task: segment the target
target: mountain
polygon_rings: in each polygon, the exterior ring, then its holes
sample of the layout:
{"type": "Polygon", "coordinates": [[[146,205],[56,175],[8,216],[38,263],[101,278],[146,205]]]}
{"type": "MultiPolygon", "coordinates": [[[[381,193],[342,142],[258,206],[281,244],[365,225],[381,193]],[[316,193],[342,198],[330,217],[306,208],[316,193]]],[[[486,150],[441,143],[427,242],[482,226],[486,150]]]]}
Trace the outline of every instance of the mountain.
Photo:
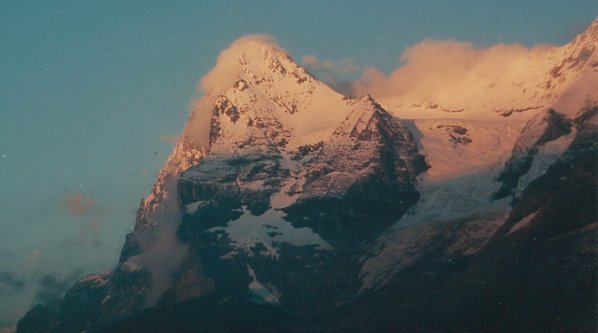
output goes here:
{"type": "MultiPolygon", "coordinates": [[[[395,85],[394,92],[388,87],[376,98],[389,112],[398,117],[419,119],[424,118],[484,119],[489,120],[505,117],[526,120],[538,112],[548,108],[567,92],[578,90],[580,81],[585,81],[588,76],[595,76],[595,71],[598,66],[598,21],[595,20],[588,28],[569,43],[558,47],[541,45],[530,48],[519,45],[497,44],[491,47],[478,49],[469,44],[462,43],[426,41],[409,52],[406,61],[415,63],[410,67],[408,62],[404,71],[398,70],[396,75],[402,74],[405,78],[395,85]],[[425,79],[409,78],[421,74],[425,79]],[[433,68],[434,71],[426,71],[422,68],[433,68]]],[[[588,88],[591,84],[583,84],[588,88]]]]}
{"type": "Polygon", "coordinates": [[[498,116],[488,119],[398,119],[370,96],[353,98],[341,95],[313,77],[270,39],[255,36],[239,39],[220,55],[215,68],[201,81],[206,95],[196,104],[178,142],[148,196],[140,204],[134,230],[127,236],[116,269],[81,278],[58,303],[36,306],[18,323],[17,332],[248,332],[386,332],[390,331],[439,332],[543,332],[596,331],[596,279],[598,260],[596,244],[598,127],[594,44],[597,22],[570,44],[548,52],[559,85],[538,109],[535,100],[517,97],[516,102],[527,107],[526,117],[511,117],[513,101],[495,105],[487,111],[498,116]]]}

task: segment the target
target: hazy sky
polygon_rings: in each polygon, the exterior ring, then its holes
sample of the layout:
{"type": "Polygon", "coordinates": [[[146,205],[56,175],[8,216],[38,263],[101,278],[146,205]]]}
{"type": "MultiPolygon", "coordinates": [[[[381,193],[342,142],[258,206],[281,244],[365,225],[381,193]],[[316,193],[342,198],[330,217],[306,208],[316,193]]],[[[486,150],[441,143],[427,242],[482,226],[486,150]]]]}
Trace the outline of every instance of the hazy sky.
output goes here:
{"type": "Polygon", "coordinates": [[[564,44],[581,31],[598,15],[598,0],[556,1],[442,1],[298,1],[42,1],[0,0],[0,327],[13,324],[33,303],[46,301],[58,296],[76,276],[111,268],[115,265],[126,232],[131,230],[139,200],[148,193],[159,169],[172,148],[171,141],[183,128],[198,80],[213,66],[219,52],[240,36],[259,33],[272,35],[299,63],[303,59],[314,67],[346,66],[337,68],[341,79],[358,78],[363,67],[374,66],[387,73],[399,65],[400,52],[426,38],[468,41],[479,47],[500,43],[521,43],[528,46],[543,43],[564,44]]]}

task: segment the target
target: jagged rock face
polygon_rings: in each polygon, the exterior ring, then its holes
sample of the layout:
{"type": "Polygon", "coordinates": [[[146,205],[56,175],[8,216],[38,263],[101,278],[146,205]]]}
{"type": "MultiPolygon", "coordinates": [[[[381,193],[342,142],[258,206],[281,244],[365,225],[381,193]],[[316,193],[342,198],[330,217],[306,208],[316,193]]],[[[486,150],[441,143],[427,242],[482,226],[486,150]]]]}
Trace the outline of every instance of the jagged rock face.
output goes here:
{"type": "Polygon", "coordinates": [[[577,230],[596,221],[596,214],[591,212],[595,208],[597,183],[596,175],[598,162],[598,155],[594,153],[598,150],[598,106],[586,110],[572,122],[576,130],[576,134],[568,149],[549,169],[543,178],[538,179],[531,183],[517,200],[513,211],[502,229],[497,233],[496,238],[516,232],[520,235],[524,235],[532,231],[538,232],[542,228],[543,237],[552,237],[556,235],[577,230]],[[568,211],[563,207],[578,207],[576,210],[568,211]],[[572,196],[562,195],[567,192],[576,194],[572,196]],[[545,223],[535,223],[535,220],[540,220],[545,223]]]}
{"type": "Polygon", "coordinates": [[[298,226],[309,226],[328,240],[339,245],[351,246],[398,220],[404,212],[418,200],[419,196],[414,186],[416,174],[426,169],[426,163],[418,153],[411,134],[402,124],[391,117],[376,104],[372,102],[372,107],[366,112],[359,111],[351,113],[335,131],[330,141],[306,154],[299,161],[302,176],[290,186],[290,194],[297,195],[297,202],[283,209],[288,215],[288,219],[298,226]]]}
{"type": "MultiPolygon", "coordinates": [[[[200,164],[184,173],[179,181],[179,200],[187,212],[192,207],[193,214],[185,214],[184,221],[190,220],[190,215],[206,229],[240,217],[245,207],[251,214],[259,216],[274,206],[284,211],[296,227],[309,227],[328,241],[353,242],[361,240],[370,232],[382,229],[400,217],[408,207],[417,201],[418,195],[414,188],[415,175],[425,169],[425,163],[419,154],[409,131],[370,98],[355,99],[345,98],[319,83],[290,61],[288,57],[278,55],[272,50],[261,50],[269,65],[254,73],[253,55],[243,56],[240,62],[244,75],[215,99],[211,122],[209,154],[200,164]],[[270,197],[277,193],[288,202],[282,206],[270,203],[270,197]],[[326,96],[327,102],[322,102],[322,96],[326,96]]],[[[190,227],[194,223],[183,223],[182,228],[190,227]]]]}
{"type": "Polygon", "coordinates": [[[239,117],[229,117],[226,111],[243,109],[219,96],[212,120],[210,153],[200,164],[183,172],[178,182],[179,202],[184,212],[178,234],[180,238],[191,245],[190,254],[203,269],[203,278],[212,281],[216,292],[233,295],[252,291],[248,271],[254,272],[254,279],[268,296],[260,301],[272,302],[309,315],[347,301],[359,290],[358,263],[352,256],[362,250],[357,244],[369,239],[398,219],[419,198],[414,186],[417,174],[425,169],[425,162],[419,154],[409,131],[371,99],[346,100],[347,115],[331,132],[329,139],[310,144],[286,147],[295,135],[294,129],[285,130],[276,117],[253,110],[240,113],[239,117]],[[270,125],[252,128],[259,122],[266,122],[270,125]],[[244,123],[244,118],[254,119],[252,123],[244,123]],[[238,128],[242,123],[249,128],[238,128]]]}
{"type": "Polygon", "coordinates": [[[150,193],[141,203],[136,215],[135,230],[137,232],[144,230],[153,224],[150,220],[152,213],[156,211],[163,202],[167,201],[172,187],[181,172],[199,163],[205,154],[202,147],[199,147],[190,140],[188,133],[183,133],[171,155],[160,172],[158,178],[154,184],[150,193]]]}
{"type": "MultiPolygon", "coordinates": [[[[45,307],[39,306],[35,308],[28,315],[31,319],[25,317],[19,324],[18,331],[29,332],[67,332],[90,326],[108,322],[117,318],[122,317],[123,313],[114,313],[117,309],[112,307],[113,303],[108,295],[110,294],[110,288],[114,288],[115,282],[112,275],[115,274],[105,272],[81,278],[73,287],[72,286],[59,304],[51,304],[45,307]],[[40,318],[44,318],[45,323],[45,327],[40,326],[40,318]]],[[[116,293],[117,297],[121,295],[116,293]]]]}
{"type": "Polygon", "coordinates": [[[513,149],[511,158],[506,162],[504,170],[498,177],[498,181],[504,183],[494,197],[500,199],[512,194],[513,189],[516,187],[520,177],[527,173],[532,165],[534,157],[542,146],[549,142],[557,139],[571,132],[572,121],[568,119],[563,115],[552,109],[544,113],[540,113],[528,121],[521,133],[516,144],[513,149]]]}
{"type": "Polygon", "coordinates": [[[466,145],[470,144],[473,141],[468,133],[468,129],[464,127],[455,125],[437,125],[437,129],[445,129],[445,131],[450,137],[449,141],[455,144],[459,144],[466,145]]]}
{"type": "Polygon", "coordinates": [[[266,156],[258,155],[249,155],[232,158],[209,157],[204,160],[201,165],[184,172],[179,180],[178,188],[179,200],[186,212],[181,228],[191,227],[192,222],[186,223],[188,219],[199,221],[197,227],[204,230],[238,218],[242,213],[244,205],[252,215],[259,216],[270,208],[270,198],[274,193],[279,191],[281,182],[288,177],[289,171],[281,167],[281,155],[266,156]]]}

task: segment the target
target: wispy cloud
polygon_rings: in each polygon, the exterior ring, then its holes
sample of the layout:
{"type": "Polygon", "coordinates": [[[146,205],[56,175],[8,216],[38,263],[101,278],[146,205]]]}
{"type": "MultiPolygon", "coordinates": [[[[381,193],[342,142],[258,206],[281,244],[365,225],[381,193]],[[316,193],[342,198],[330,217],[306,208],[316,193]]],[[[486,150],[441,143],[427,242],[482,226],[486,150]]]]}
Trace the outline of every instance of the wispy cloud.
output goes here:
{"type": "Polygon", "coordinates": [[[5,326],[8,325],[0,321],[0,333],[15,333],[16,331],[16,327],[12,326],[5,326]]]}
{"type": "Polygon", "coordinates": [[[34,265],[38,262],[39,258],[43,255],[43,252],[39,249],[35,249],[27,258],[27,263],[30,265],[34,265]]]}
{"type": "Polygon", "coordinates": [[[338,61],[328,60],[322,60],[318,59],[316,55],[310,54],[311,55],[304,56],[302,60],[303,64],[309,69],[317,72],[323,70],[330,71],[338,73],[350,73],[359,71],[357,67],[352,59],[346,59],[338,61]]]}
{"type": "Polygon", "coordinates": [[[450,90],[454,93],[463,92],[473,83],[484,86],[500,84],[504,82],[512,83],[512,77],[518,77],[520,71],[530,64],[531,56],[539,50],[544,51],[547,46],[541,46],[531,49],[518,44],[498,44],[485,48],[477,48],[471,43],[448,40],[433,40],[427,39],[407,49],[400,57],[401,65],[388,75],[373,67],[366,68],[360,79],[354,82],[354,90],[358,93],[369,93],[376,96],[401,95],[435,96],[450,90]]]}
{"type": "Polygon", "coordinates": [[[457,110],[463,107],[473,107],[468,112],[475,112],[479,117],[492,115],[491,108],[493,104],[518,100],[522,96],[533,98],[525,94],[527,89],[528,95],[533,94],[532,89],[542,83],[545,78],[541,73],[546,73],[548,69],[542,59],[551,46],[539,45],[530,48],[519,44],[496,44],[489,47],[479,48],[470,43],[450,40],[433,40],[427,39],[407,49],[400,57],[400,65],[389,74],[385,73],[374,67],[365,68],[360,78],[353,81],[348,87],[348,93],[357,96],[369,94],[383,104],[388,101],[405,106],[412,105],[438,105],[446,109],[457,110]]]}
{"type": "Polygon", "coordinates": [[[80,193],[76,193],[71,195],[66,195],[64,198],[64,206],[69,213],[74,217],[78,217],[80,222],[85,222],[79,226],[78,242],[83,243],[90,239],[93,242],[97,242],[97,237],[103,223],[103,219],[104,211],[95,200],[80,193]]]}
{"type": "Polygon", "coordinates": [[[196,87],[200,98],[191,102],[191,117],[196,120],[188,122],[185,131],[188,135],[187,139],[197,146],[208,146],[209,142],[210,122],[212,115],[214,102],[219,94],[232,86],[234,82],[239,79],[239,56],[248,48],[257,44],[262,45],[268,45],[275,49],[284,51],[277,43],[273,37],[266,35],[256,34],[242,37],[236,40],[227,48],[220,53],[217,59],[216,64],[209,73],[202,77],[196,87]]]}
{"type": "Polygon", "coordinates": [[[92,209],[96,206],[96,202],[92,199],[87,197],[80,193],[76,193],[72,195],[66,195],[64,198],[64,205],[67,210],[71,215],[76,216],[81,216],[86,214],[92,211],[92,209]]]}
{"type": "Polygon", "coordinates": [[[172,281],[172,277],[180,267],[188,252],[188,245],[179,242],[176,232],[179,224],[175,221],[180,221],[181,216],[177,209],[173,207],[165,207],[162,211],[150,218],[154,222],[155,228],[149,228],[144,230],[140,233],[136,234],[136,240],[142,249],[142,254],[129,258],[130,262],[142,266],[149,270],[152,281],[152,287],[145,301],[145,306],[153,306],[167,289],[172,281]]]}
{"type": "Polygon", "coordinates": [[[15,273],[8,271],[0,271],[0,295],[12,294],[16,292],[20,291],[24,289],[26,285],[26,281],[24,279],[17,277],[15,273]]]}
{"type": "Polygon", "coordinates": [[[9,250],[0,250],[0,258],[9,259],[13,259],[15,256],[14,252],[13,252],[9,250]]]}

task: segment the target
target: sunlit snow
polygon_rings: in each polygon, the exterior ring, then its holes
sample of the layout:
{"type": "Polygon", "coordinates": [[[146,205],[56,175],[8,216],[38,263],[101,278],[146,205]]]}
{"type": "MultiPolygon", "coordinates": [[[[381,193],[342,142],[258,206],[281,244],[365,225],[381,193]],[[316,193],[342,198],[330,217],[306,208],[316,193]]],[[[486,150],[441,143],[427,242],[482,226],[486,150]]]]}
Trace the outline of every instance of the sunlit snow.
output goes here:
{"type": "Polygon", "coordinates": [[[207,230],[214,233],[223,232],[229,237],[233,244],[235,249],[243,251],[251,254],[253,249],[259,244],[263,245],[265,250],[262,254],[278,258],[278,250],[279,244],[284,243],[294,246],[312,246],[317,249],[326,250],[332,250],[332,246],[311,229],[307,227],[296,228],[289,222],[283,219],[284,213],[271,209],[259,216],[254,216],[245,208],[243,215],[236,220],[230,222],[224,227],[215,227],[207,230]]]}

